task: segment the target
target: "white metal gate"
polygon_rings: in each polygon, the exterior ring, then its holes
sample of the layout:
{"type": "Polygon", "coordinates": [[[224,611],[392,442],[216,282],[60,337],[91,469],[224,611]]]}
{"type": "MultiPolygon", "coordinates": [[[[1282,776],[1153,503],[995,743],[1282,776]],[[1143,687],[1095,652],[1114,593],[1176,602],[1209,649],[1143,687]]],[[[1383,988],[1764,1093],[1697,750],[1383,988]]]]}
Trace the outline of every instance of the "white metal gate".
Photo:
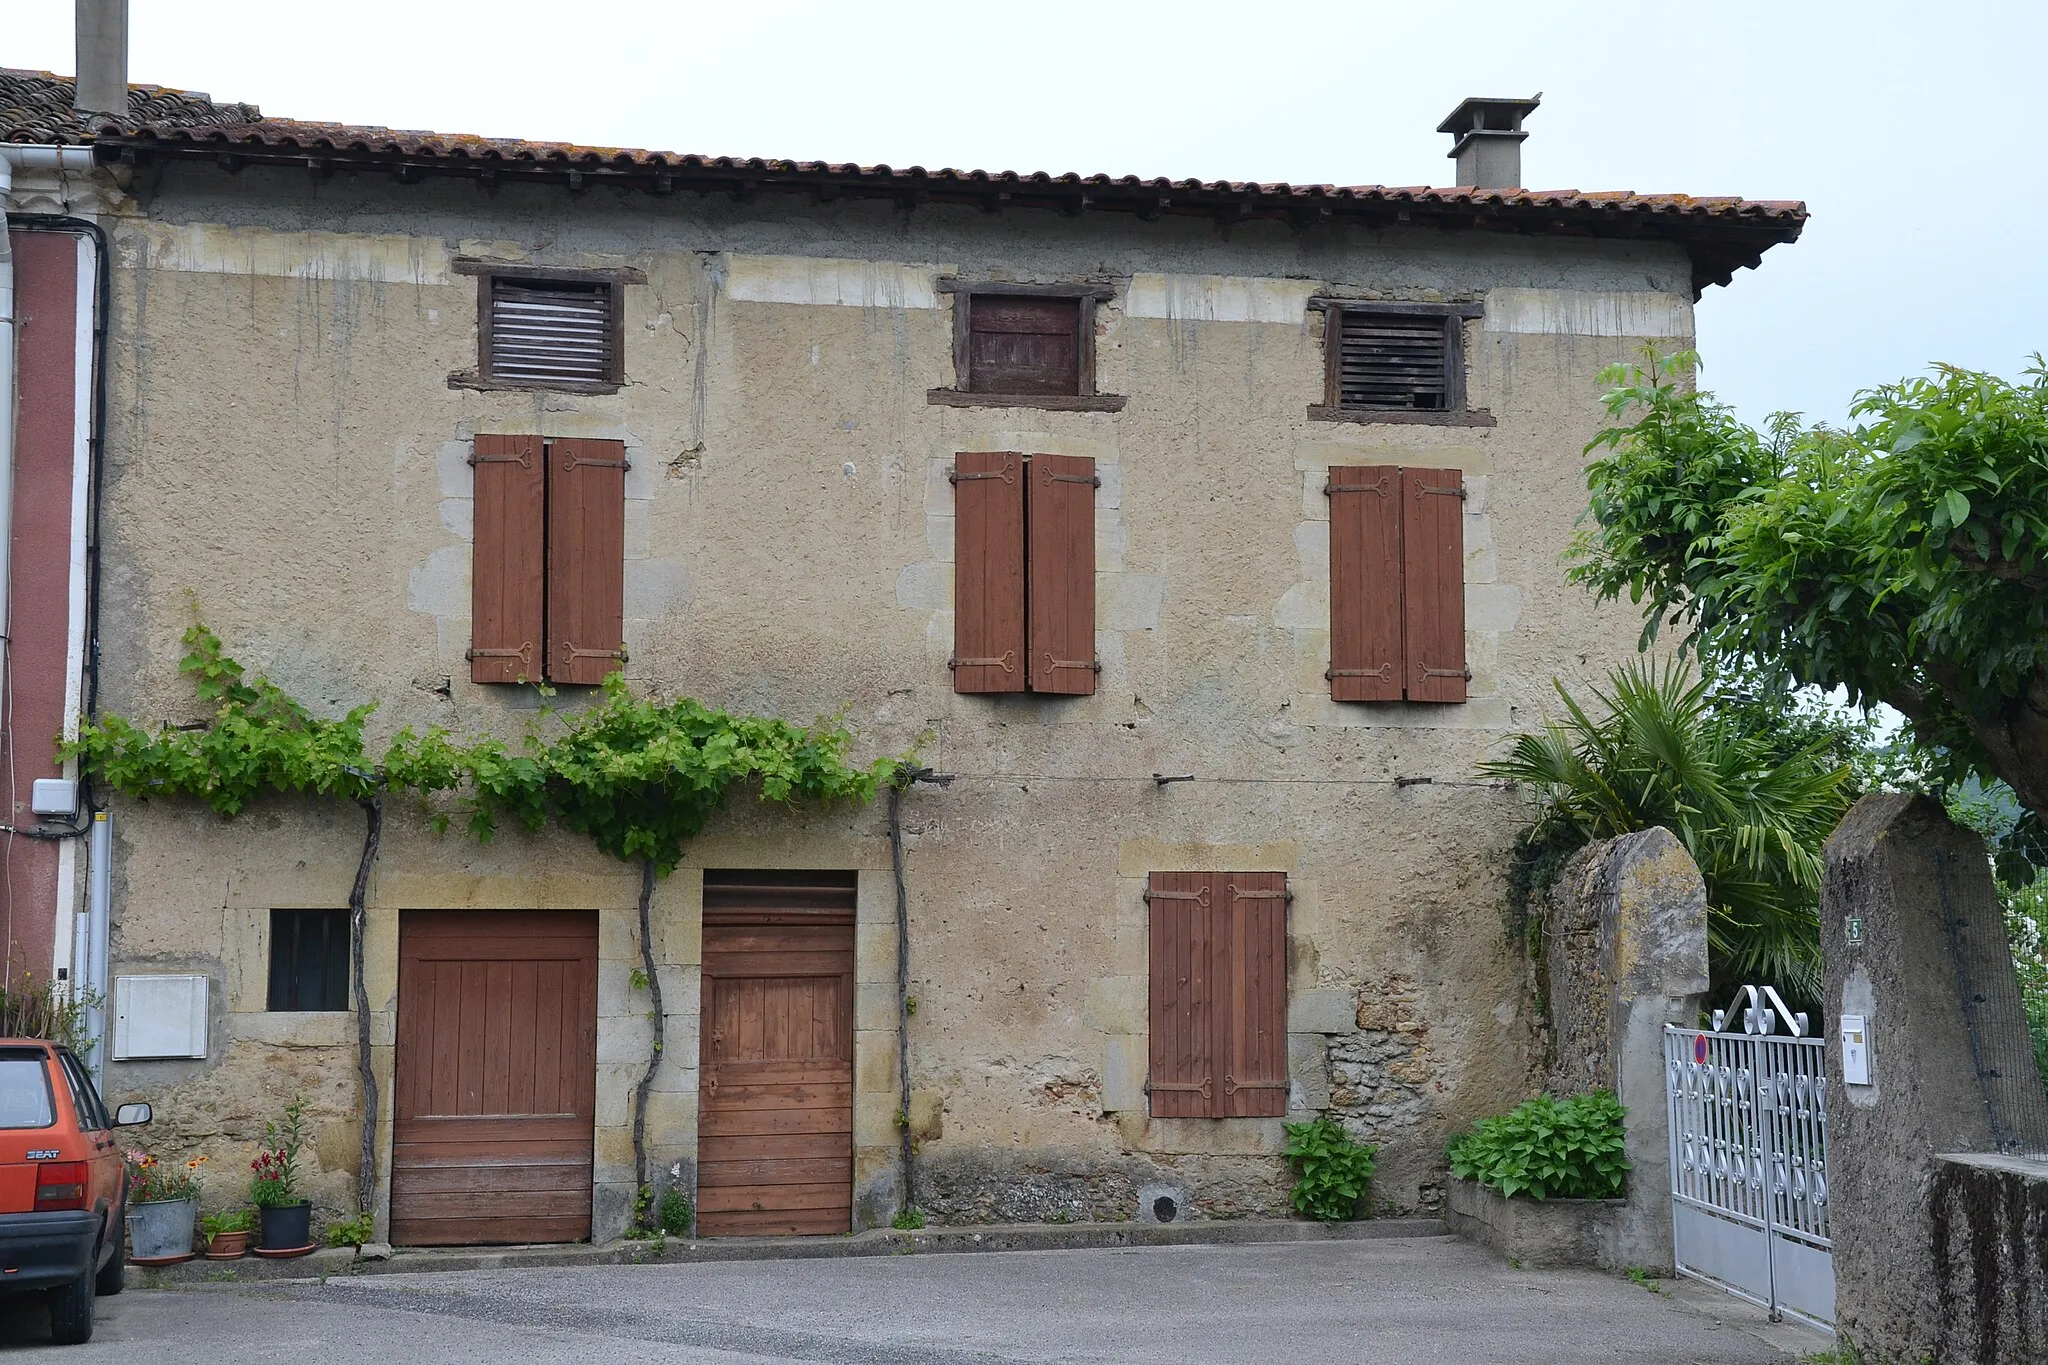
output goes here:
{"type": "Polygon", "coordinates": [[[1808,1035],[1806,1016],[1788,1011],[1773,989],[1746,987],[1730,1010],[1715,1012],[1713,1030],[1665,1028],[1675,1262],[1678,1270],[1780,1313],[1826,1328],[1834,1318],[1834,1288],[1825,1157],[1825,1041],[1808,1035]]]}

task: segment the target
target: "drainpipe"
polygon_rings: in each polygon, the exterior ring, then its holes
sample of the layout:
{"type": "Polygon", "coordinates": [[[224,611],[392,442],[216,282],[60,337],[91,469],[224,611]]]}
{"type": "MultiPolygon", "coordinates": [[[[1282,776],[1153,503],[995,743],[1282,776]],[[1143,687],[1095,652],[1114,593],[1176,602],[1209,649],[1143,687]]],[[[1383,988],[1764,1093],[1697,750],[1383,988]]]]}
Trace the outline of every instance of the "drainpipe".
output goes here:
{"type": "MultiPolygon", "coordinates": [[[[16,362],[18,339],[14,306],[15,276],[10,232],[0,232],[0,703],[6,696],[11,635],[11,552],[13,540],[16,455],[16,362]]],[[[74,974],[82,967],[87,979],[78,983],[77,989],[104,991],[107,869],[111,842],[103,822],[96,822],[92,831],[88,920],[87,957],[74,957],[74,974]]],[[[89,147],[0,144],[0,209],[10,202],[16,170],[92,171],[94,163],[89,147]]],[[[94,1010],[87,1015],[95,1069],[103,1068],[104,1010],[94,1010]]]]}
{"type": "Polygon", "coordinates": [[[82,988],[95,993],[98,1003],[89,1003],[86,1010],[87,1064],[103,1087],[109,1050],[106,1045],[106,1021],[110,998],[109,968],[111,888],[111,820],[108,811],[95,812],[89,839],[89,865],[84,968],[87,979],[82,988]]]}

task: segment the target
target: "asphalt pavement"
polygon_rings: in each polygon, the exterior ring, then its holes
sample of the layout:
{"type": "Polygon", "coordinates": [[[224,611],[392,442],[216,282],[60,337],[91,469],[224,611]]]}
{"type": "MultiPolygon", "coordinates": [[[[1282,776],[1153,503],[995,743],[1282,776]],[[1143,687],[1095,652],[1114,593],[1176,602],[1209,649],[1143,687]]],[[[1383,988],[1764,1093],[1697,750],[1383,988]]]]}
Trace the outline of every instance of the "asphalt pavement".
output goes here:
{"type": "Polygon", "coordinates": [[[1639,1362],[1643,1365],[1785,1365],[1791,1353],[1826,1346],[1820,1335],[1767,1324],[1748,1306],[1690,1285],[1659,1293],[1596,1271],[1518,1271],[1484,1250],[1446,1236],[1323,1244],[1170,1247],[680,1265],[615,1265],[388,1275],[136,1290],[102,1301],[98,1333],[86,1347],[50,1347],[42,1312],[19,1304],[0,1318],[0,1347],[61,1352],[65,1361],[187,1365],[193,1360],[286,1365],[331,1361],[417,1365],[636,1365],[646,1361],[702,1365],[1014,1365],[1017,1361],[1176,1365],[1300,1361],[1373,1365],[1418,1362],[1639,1362]]]}

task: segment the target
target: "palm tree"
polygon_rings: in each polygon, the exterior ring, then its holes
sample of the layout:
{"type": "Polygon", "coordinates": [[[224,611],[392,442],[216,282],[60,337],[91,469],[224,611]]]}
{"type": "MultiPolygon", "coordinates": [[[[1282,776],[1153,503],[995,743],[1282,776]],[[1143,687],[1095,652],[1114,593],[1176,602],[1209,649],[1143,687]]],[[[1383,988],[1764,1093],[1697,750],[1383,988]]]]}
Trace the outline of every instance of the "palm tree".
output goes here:
{"type": "Polygon", "coordinates": [[[1712,684],[1678,663],[1635,660],[1611,672],[1608,691],[1594,693],[1605,715],[1597,721],[1557,683],[1567,718],[1515,739],[1506,758],[1481,763],[1480,773],[1535,788],[1543,807],[1526,843],[1588,842],[1657,826],[1669,828],[1701,869],[1708,897],[1711,966],[1716,994],[1739,982],[1767,982],[1808,1003],[1820,996],[1818,902],[1823,844],[1851,803],[1850,770],[1825,760],[1826,738],[1787,754],[1781,736],[1757,732],[1755,720],[1714,707],[1712,684]]]}

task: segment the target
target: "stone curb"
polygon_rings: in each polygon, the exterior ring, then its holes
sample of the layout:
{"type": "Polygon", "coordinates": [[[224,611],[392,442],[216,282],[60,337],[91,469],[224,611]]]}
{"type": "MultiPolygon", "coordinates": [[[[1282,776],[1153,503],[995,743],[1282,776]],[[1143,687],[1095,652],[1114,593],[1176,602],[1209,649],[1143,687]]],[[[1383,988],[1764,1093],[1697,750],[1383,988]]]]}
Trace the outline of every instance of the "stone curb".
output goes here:
{"type": "Polygon", "coordinates": [[[250,1257],[229,1263],[198,1259],[169,1267],[128,1267],[127,1285],[138,1288],[180,1288],[267,1280],[324,1279],[332,1276],[626,1264],[685,1264],[897,1255],[1195,1245],[1328,1242],[1451,1236],[1440,1218],[1395,1218],[1328,1224],[1282,1220],[1219,1220],[1167,1225],[1125,1223],[991,1225],[930,1228],[916,1232],[881,1229],[837,1237],[641,1241],[505,1247],[402,1250],[383,1258],[361,1256],[352,1249],[322,1249],[302,1258],[279,1260],[250,1257]]]}

